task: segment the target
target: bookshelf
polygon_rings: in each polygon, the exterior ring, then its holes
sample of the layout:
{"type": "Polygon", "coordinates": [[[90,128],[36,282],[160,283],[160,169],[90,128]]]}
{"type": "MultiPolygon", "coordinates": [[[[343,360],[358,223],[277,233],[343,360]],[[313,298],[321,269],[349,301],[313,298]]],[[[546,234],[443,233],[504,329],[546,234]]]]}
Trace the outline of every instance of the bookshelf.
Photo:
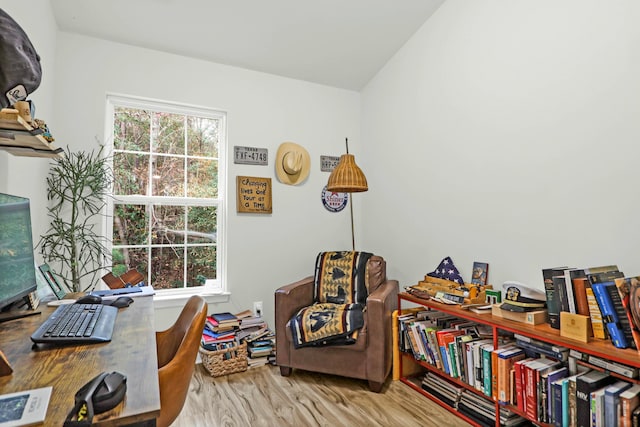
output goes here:
{"type": "MultiPolygon", "coordinates": [[[[399,313],[408,306],[413,307],[418,306],[449,314],[458,318],[468,320],[490,328],[492,332],[491,336],[494,348],[498,348],[499,331],[505,331],[521,335],[555,345],[568,348],[573,356],[581,355],[585,358],[592,356],[636,368],[640,368],[640,353],[634,349],[617,349],[607,340],[592,339],[586,343],[560,336],[560,331],[552,328],[547,324],[530,325],[486,314],[477,314],[461,308],[457,305],[451,305],[415,297],[407,293],[403,292],[398,294],[398,307],[399,313]]],[[[462,388],[467,394],[472,394],[492,403],[494,408],[493,417],[496,426],[500,426],[498,414],[505,409],[530,420],[537,425],[550,427],[554,424],[542,423],[529,417],[515,405],[499,403],[497,399],[490,397],[458,378],[450,376],[446,372],[427,362],[416,360],[411,351],[400,351],[399,364],[399,380],[457,416],[476,426],[481,424],[442,401],[437,395],[424,389],[421,384],[421,377],[428,372],[438,376],[441,380],[449,383],[453,387],[462,388]]],[[[593,369],[602,371],[631,383],[640,384],[640,379],[621,375],[578,358],[576,363],[593,369]]]]}

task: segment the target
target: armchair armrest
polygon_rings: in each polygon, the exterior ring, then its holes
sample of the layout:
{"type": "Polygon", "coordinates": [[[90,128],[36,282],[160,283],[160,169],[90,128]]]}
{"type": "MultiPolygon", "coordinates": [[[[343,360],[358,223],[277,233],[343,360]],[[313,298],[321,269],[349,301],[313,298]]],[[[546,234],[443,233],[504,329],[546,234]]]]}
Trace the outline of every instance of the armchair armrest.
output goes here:
{"type": "Polygon", "coordinates": [[[371,293],[367,299],[367,317],[368,339],[367,368],[369,383],[373,390],[379,388],[390,371],[392,363],[392,317],[393,311],[397,309],[398,301],[397,297],[400,283],[396,280],[385,280],[375,291],[371,293]]]}
{"type": "Polygon", "coordinates": [[[373,292],[368,296],[366,308],[368,317],[374,319],[380,319],[385,318],[385,322],[368,322],[368,329],[376,336],[382,336],[385,332],[382,328],[387,325],[391,326],[392,312],[397,309],[397,299],[399,284],[398,280],[386,280],[373,292]]]}
{"type": "Polygon", "coordinates": [[[286,336],[287,323],[301,308],[313,304],[313,298],[314,280],[313,276],[309,276],[296,282],[278,288],[275,293],[275,320],[276,336],[279,337],[276,341],[276,353],[277,363],[282,366],[289,366],[289,345],[286,336]]]}

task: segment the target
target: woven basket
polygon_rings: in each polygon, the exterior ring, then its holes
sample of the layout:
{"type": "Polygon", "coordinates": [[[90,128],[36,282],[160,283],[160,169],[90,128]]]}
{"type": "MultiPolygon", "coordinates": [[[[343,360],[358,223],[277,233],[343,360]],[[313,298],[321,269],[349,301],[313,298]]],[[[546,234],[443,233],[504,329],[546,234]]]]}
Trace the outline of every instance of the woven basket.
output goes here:
{"type": "Polygon", "coordinates": [[[246,342],[233,347],[219,350],[211,351],[200,347],[199,351],[202,359],[202,363],[206,370],[214,377],[226,375],[233,373],[246,371],[248,366],[247,353],[247,349],[246,342]]]}

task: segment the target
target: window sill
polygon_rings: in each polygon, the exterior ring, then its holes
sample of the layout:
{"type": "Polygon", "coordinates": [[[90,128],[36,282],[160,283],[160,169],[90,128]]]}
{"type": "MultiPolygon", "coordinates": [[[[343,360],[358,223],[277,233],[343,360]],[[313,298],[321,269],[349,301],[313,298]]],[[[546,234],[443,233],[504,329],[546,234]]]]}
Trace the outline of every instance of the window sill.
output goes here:
{"type": "Polygon", "coordinates": [[[154,304],[155,308],[166,308],[183,307],[187,300],[193,295],[199,295],[203,297],[208,304],[229,302],[231,293],[230,292],[214,293],[208,292],[202,289],[190,289],[186,290],[179,290],[174,292],[170,291],[168,292],[156,293],[154,296],[154,304]]]}

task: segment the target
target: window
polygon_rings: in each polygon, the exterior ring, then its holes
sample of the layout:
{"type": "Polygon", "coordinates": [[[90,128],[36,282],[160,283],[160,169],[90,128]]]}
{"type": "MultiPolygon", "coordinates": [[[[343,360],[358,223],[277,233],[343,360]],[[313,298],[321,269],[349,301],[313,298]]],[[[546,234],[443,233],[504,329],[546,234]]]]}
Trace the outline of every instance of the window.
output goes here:
{"type": "Polygon", "coordinates": [[[112,130],[110,144],[114,178],[113,197],[109,204],[107,235],[111,236],[112,271],[117,276],[135,267],[158,292],[164,289],[182,289],[205,286],[211,291],[222,289],[223,259],[224,186],[225,114],[217,111],[137,99],[111,96],[108,100],[108,122],[112,130]]]}

